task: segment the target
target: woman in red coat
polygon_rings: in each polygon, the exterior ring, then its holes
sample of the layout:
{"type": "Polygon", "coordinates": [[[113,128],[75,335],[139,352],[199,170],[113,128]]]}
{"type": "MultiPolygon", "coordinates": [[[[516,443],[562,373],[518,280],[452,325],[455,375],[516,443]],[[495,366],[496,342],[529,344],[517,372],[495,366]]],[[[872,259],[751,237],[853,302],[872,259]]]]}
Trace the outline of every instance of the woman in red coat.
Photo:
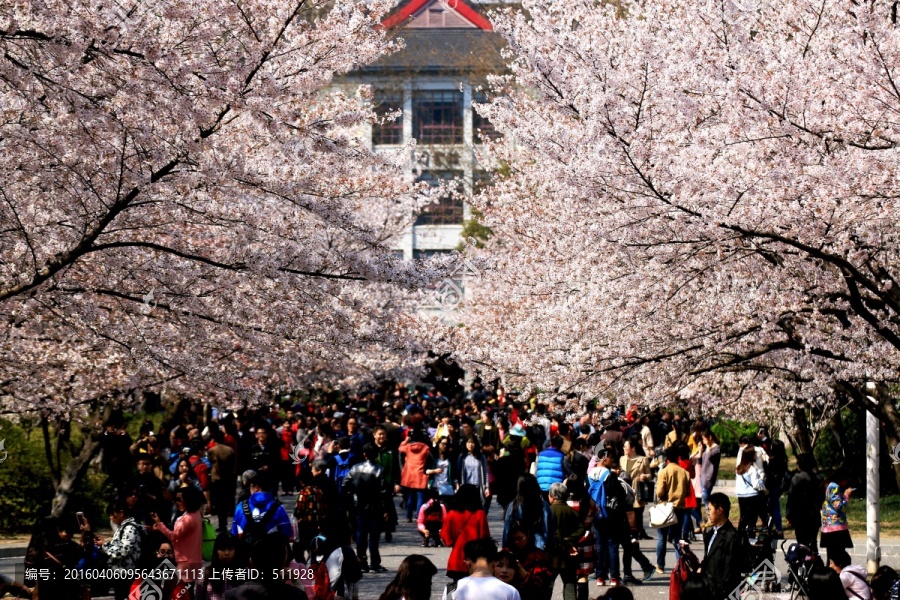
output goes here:
{"type": "Polygon", "coordinates": [[[407,515],[407,522],[412,522],[413,515],[417,515],[425,500],[425,493],[428,486],[429,475],[426,473],[431,456],[431,447],[430,440],[423,429],[417,427],[412,429],[408,437],[399,447],[402,464],[400,485],[409,490],[409,496],[406,507],[407,515]]]}
{"type": "Polygon", "coordinates": [[[465,484],[460,486],[455,495],[453,505],[444,521],[441,531],[441,537],[444,544],[452,547],[447,566],[447,576],[455,581],[469,575],[467,566],[464,559],[464,547],[467,541],[491,537],[486,514],[482,507],[481,494],[479,488],[471,484],[465,484]]]}

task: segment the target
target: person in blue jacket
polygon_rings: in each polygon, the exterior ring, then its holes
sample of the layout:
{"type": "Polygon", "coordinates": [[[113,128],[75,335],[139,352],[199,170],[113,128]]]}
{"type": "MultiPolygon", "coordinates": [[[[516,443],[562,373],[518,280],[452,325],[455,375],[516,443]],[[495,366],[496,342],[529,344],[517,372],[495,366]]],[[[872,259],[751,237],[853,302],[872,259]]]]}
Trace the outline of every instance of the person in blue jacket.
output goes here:
{"type": "Polygon", "coordinates": [[[249,487],[251,493],[249,499],[242,502],[236,507],[231,533],[245,542],[251,544],[255,541],[264,538],[266,534],[276,532],[282,535],[287,542],[293,539],[293,529],[287,512],[278,500],[269,490],[274,489],[274,482],[266,472],[259,472],[251,479],[249,487]]]}
{"type": "Polygon", "coordinates": [[[535,475],[541,490],[546,499],[551,485],[555,483],[563,483],[572,471],[565,454],[561,451],[564,441],[561,436],[553,436],[550,441],[550,446],[539,454],[537,458],[535,475]]]}

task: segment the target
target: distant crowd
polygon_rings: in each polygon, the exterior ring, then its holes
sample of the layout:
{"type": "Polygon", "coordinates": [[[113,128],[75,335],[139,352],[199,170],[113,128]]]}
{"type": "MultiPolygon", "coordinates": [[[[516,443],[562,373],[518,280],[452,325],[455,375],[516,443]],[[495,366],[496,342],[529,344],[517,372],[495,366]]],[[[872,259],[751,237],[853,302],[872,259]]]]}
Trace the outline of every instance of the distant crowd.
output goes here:
{"type": "MultiPolygon", "coordinates": [[[[688,599],[727,598],[754,570],[760,542],[784,537],[784,519],[793,527],[797,547],[813,558],[801,583],[819,590],[813,598],[898,599],[900,585],[888,570],[870,583],[846,552],[852,545],[845,511],[854,483],[845,476],[823,478],[810,455],[800,455],[792,472],[784,443],[771,437],[766,427],[740,441],[732,495],[717,489],[722,449],[709,421],[682,413],[629,407],[569,414],[563,404],[545,404],[475,382],[465,394],[447,399],[438,390],[387,384],[350,396],[295,403],[287,401],[257,410],[203,412],[198,405],[184,401],[157,430],[148,419],[135,440],[126,431],[124,418],[118,414],[103,425],[101,462],[111,491],[109,540],[102,538],[83,514],[46,519],[37,525],[25,560],[30,580],[9,589],[20,595],[36,588],[42,598],[81,599],[112,592],[117,600],[147,598],[147,590],[158,590],[161,599],[359,598],[359,583],[366,573],[384,573],[380,549],[404,523],[419,532],[422,546],[452,547],[446,566],[448,598],[548,600],[559,578],[565,600],[588,600],[592,579],[608,599],[630,597],[627,587],[663,575],[688,599]],[[502,511],[503,531],[490,532],[487,516],[491,509],[502,511]],[[641,553],[639,540],[656,538],[655,561],[641,553]],[[737,525],[730,523],[731,496],[737,499],[737,525]],[[702,543],[702,560],[689,550],[690,541],[702,543]],[[784,518],[779,498],[787,496],[784,518]],[[286,510],[280,497],[293,497],[286,510]],[[815,561],[820,546],[828,555],[815,561]],[[670,552],[676,562],[666,571],[670,552]]],[[[435,566],[424,555],[410,555],[383,594],[382,600],[424,600],[430,597],[435,566]]]]}

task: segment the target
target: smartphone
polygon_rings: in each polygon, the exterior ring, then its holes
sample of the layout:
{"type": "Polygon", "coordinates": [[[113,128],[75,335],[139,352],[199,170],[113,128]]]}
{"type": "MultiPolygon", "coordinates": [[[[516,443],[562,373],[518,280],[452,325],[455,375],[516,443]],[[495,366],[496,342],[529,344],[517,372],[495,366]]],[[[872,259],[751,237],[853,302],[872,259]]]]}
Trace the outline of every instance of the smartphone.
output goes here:
{"type": "Polygon", "coordinates": [[[79,529],[83,527],[87,526],[87,521],[85,517],[83,512],[76,512],[75,516],[79,526],[79,529]]]}

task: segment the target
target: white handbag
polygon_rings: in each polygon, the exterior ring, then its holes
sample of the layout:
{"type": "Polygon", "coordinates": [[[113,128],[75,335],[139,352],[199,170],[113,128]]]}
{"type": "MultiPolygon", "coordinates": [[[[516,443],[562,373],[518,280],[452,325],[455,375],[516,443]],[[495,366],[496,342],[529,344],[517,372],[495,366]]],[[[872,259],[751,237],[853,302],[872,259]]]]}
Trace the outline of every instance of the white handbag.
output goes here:
{"type": "Polygon", "coordinates": [[[678,520],[675,514],[675,508],[673,502],[660,502],[650,507],[649,511],[650,527],[662,528],[669,527],[677,524],[678,520]]]}

